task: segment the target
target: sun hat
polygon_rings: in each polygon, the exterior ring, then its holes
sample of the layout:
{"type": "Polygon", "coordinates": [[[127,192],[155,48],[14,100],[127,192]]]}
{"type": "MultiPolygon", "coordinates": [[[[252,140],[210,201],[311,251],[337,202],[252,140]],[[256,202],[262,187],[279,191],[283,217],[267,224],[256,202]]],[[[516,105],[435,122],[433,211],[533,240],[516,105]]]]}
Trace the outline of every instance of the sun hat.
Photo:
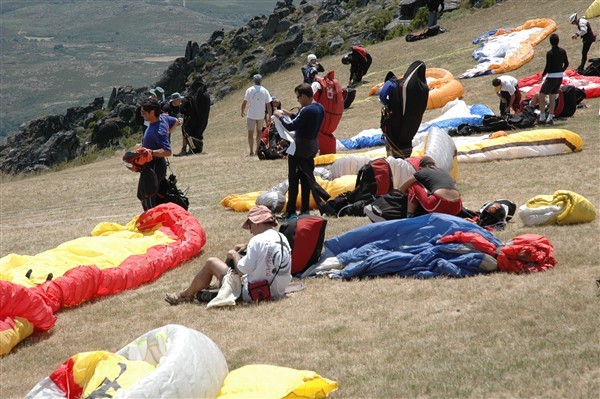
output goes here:
{"type": "Polygon", "coordinates": [[[253,79],[254,83],[258,85],[259,84],[260,84],[262,80],[262,76],[259,74],[255,74],[253,77],[253,79]]]}
{"type": "Polygon", "coordinates": [[[173,94],[172,92],[170,99],[171,101],[177,99],[183,99],[183,97],[179,94],[181,93],[175,92],[173,94]]]}
{"type": "Polygon", "coordinates": [[[569,21],[572,25],[577,19],[577,13],[574,13],[569,16],[569,21]]]}
{"type": "Polygon", "coordinates": [[[315,61],[317,60],[317,56],[314,54],[309,54],[307,57],[308,64],[309,63],[314,60],[315,61]]]}
{"type": "Polygon", "coordinates": [[[247,219],[242,226],[243,229],[250,229],[250,222],[257,224],[262,223],[277,223],[276,219],[272,212],[265,205],[259,205],[254,207],[250,210],[248,214],[247,219]]]}

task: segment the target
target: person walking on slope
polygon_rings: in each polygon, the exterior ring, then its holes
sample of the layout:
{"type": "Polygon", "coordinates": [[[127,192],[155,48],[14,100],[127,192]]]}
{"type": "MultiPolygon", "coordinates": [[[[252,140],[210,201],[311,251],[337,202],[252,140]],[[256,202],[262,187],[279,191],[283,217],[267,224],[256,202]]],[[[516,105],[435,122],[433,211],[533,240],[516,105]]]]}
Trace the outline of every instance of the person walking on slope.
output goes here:
{"type": "Polygon", "coordinates": [[[247,120],[247,129],[249,150],[249,156],[254,156],[254,144],[258,150],[265,121],[265,111],[269,120],[272,114],[271,103],[272,99],[268,90],[261,85],[262,77],[260,74],[254,74],[253,79],[254,85],[246,90],[244,99],[241,105],[241,116],[245,117],[246,106],[248,106],[247,120]],[[256,131],[256,138],[253,137],[254,131],[256,131]]]}
{"type": "Polygon", "coordinates": [[[578,18],[577,13],[573,13],[569,18],[570,23],[577,26],[578,30],[571,38],[574,39],[581,38],[583,43],[582,52],[581,62],[577,69],[578,74],[583,74],[588,53],[592,44],[592,43],[596,41],[596,37],[593,32],[590,23],[584,18],[578,18]]]}
{"type": "Polygon", "coordinates": [[[498,78],[494,78],[492,81],[492,86],[496,88],[497,92],[496,94],[500,99],[499,109],[502,116],[510,114],[511,107],[515,112],[519,112],[522,110],[521,101],[521,94],[518,88],[518,82],[516,78],[508,75],[503,75],[498,78]]]}
{"type": "Polygon", "coordinates": [[[296,116],[284,109],[275,111],[274,116],[280,119],[283,126],[289,131],[295,131],[294,141],[295,145],[295,153],[290,153],[288,148],[288,199],[285,213],[280,216],[284,219],[297,217],[296,206],[300,183],[302,188],[301,199],[301,214],[309,214],[310,198],[311,191],[317,204],[321,206],[321,198],[328,199],[329,195],[319,186],[314,177],[314,160],[319,148],[317,138],[325,116],[325,108],[319,103],[313,102],[313,89],[308,83],[302,83],[294,89],[298,101],[302,107],[296,116]],[[295,117],[291,122],[286,121],[283,116],[295,117]]]}
{"type": "Polygon", "coordinates": [[[534,97],[529,105],[533,108],[539,103],[540,114],[539,119],[539,124],[553,124],[554,111],[556,103],[555,99],[559,92],[563,77],[564,71],[568,68],[569,63],[566,51],[558,46],[560,37],[556,34],[551,34],[549,40],[552,47],[546,54],[546,64],[540,79],[546,77],[541,87],[539,95],[534,97]],[[548,113],[547,118],[545,114],[545,95],[549,95],[548,113]]]}

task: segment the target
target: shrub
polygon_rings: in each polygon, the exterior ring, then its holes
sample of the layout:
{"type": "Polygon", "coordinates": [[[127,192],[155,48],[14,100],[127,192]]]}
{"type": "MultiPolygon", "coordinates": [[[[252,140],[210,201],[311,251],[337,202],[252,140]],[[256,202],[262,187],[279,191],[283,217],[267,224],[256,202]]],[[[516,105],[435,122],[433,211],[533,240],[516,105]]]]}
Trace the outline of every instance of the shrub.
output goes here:
{"type": "Polygon", "coordinates": [[[419,29],[421,29],[427,27],[428,19],[428,11],[427,7],[421,7],[417,12],[415,16],[409,25],[409,30],[412,31],[419,29]]]}
{"type": "Polygon", "coordinates": [[[389,10],[382,9],[374,12],[367,20],[367,24],[370,28],[371,33],[377,38],[382,39],[385,37],[384,30],[385,26],[390,23],[393,17],[393,13],[389,10]]]}
{"type": "Polygon", "coordinates": [[[481,8],[488,8],[493,6],[496,5],[496,0],[484,0],[481,5],[481,8]]]}

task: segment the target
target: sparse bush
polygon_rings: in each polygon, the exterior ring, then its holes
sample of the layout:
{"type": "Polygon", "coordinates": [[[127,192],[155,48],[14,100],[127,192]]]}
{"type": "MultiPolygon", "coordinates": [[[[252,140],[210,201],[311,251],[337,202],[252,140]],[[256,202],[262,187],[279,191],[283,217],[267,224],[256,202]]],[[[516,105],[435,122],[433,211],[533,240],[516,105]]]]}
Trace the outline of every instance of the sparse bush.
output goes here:
{"type": "Polygon", "coordinates": [[[384,30],[385,26],[390,23],[393,17],[393,12],[389,10],[382,9],[373,13],[367,20],[367,24],[370,28],[371,33],[375,36],[381,39],[385,38],[384,30]]]}
{"type": "Polygon", "coordinates": [[[496,0],[484,0],[481,5],[481,8],[488,8],[493,6],[496,5],[496,0]]]}
{"type": "Polygon", "coordinates": [[[107,114],[106,110],[102,109],[99,109],[94,112],[95,119],[98,120],[104,118],[107,114]]]}
{"type": "Polygon", "coordinates": [[[385,40],[389,40],[393,39],[397,37],[401,37],[406,35],[408,31],[407,27],[403,25],[399,25],[391,31],[386,34],[385,39],[385,40]]]}
{"type": "Polygon", "coordinates": [[[417,12],[415,16],[409,25],[409,30],[412,31],[419,29],[421,29],[427,27],[428,19],[428,11],[427,7],[421,7],[417,12]]]}

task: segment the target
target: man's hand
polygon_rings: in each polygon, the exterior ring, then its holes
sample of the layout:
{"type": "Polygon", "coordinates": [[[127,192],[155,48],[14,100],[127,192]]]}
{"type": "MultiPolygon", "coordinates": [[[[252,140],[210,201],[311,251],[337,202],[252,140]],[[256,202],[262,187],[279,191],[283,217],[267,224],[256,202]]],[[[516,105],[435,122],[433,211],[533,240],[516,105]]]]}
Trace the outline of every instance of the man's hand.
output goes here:
{"type": "Polygon", "coordinates": [[[236,245],[235,245],[233,250],[238,253],[246,251],[247,245],[248,244],[238,244],[236,245]]]}

